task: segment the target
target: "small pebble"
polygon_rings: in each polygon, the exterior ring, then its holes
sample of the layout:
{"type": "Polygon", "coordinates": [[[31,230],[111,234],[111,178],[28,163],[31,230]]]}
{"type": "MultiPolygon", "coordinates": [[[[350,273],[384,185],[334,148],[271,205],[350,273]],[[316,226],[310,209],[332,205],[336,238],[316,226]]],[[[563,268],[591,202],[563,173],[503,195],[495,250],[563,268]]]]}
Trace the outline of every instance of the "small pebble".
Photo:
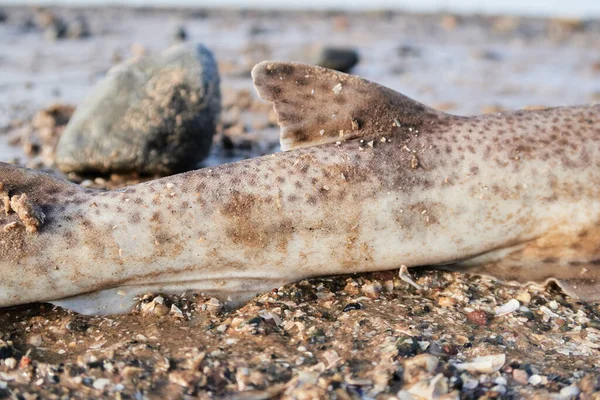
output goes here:
{"type": "Polygon", "coordinates": [[[373,283],[366,284],[362,286],[361,291],[366,295],[370,297],[376,297],[382,292],[383,288],[383,286],[378,282],[371,282],[373,283]]]}
{"type": "Polygon", "coordinates": [[[100,378],[102,379],[96,379],[93,384],[93,387],[96,389],[100,390],[104,390],[105,387],[110,384],[110,380],[105,378],[100,378]]]}
{"type": "Polygon", "coordinates": [[[349,303],[344,307],[343,312],[353,311],[354,310],[358,310],[362,309],[362,305],[359,303],[349,303]]]}
{"type": "Polygon", "coordinates": [[[453,298],[449,297],[442,297],[438,299],[438,304],[443,307],[451,307],[455,305],[456,305],[457,301],[453,298]]]}
{"type": "Polygon", "coordinates": [[[502,395],[504,395],[505,394],[507,390],[505,386],[501,385],[497,385],[493,387],[489,390],[500,393],[502,395]]]}
{"type": "Polygon", "coordinates": [[[10,370],[16,368],[17,362],[17,361],[15,358],[11,357],[4,360],[4,365],[10,370]]]}
{"type": "Polygon", "coordinates": [[[512,372],[512,377],[517,383],[522,385],[526,385],[528,382],[529,377],[526,371],[521,369],[514,369],[512,372]]]}
{"type": "Polygon", "coordinates": [[[461,375],[461,379],[463,380],[463,388],[467,390],[472,390],[478,387],[479,383],[480,382],[476,379],[475,379],[468,374],[467,375],[466,373],[461,375]]]}
{"type": "Polygon", "coordinates": [[[540,309],[541,312],[550,318],[558,318],[561,317],[557,314],[551,311],[549,308],[545,306],[541,306],[540,309]]]}
{"type": "Polygon", "coordinates": [[[501,377],[496,378],[494,381],[497,385],[501,385],[506,386],[508,384],[507,379],[501,376],[501,377]]]}
{"type": "Polygon", "coordinates": [[[534,375],[533,375],[528,379],[528,383],[535,386],[538,385],[540,385],[542,382],[542,378],[540,375],[536,374],[534,375]]]}
{"type": "Polygon", "coordinates": [[[170,308],[163,304],[157,303],[154,308],[154,313],[158,316],[163,316],[167,315],[170,311],[170,308]]]}
{"type": "Polygon", "coordinates": [[[186,40],[187,40],[188,36],[186,31],[184,27],[182,26],[178,26],[175,30],[172,36],[173,36],[174,41],[177,41],[182,42],[186,40]]]}
{"type": "Polygon", "coordinates": [[[488,323],[488,317],[486,312],[481,310],[476,310],[466,314],[466,317],[468,321],[476,325],[481,326],[486,326],[488,323]]]}
{"type": "Polygon", "coordinates": [[[521,291],[523,292],[518,293],[516,297],[517,300],[524,304],[529,304],[531,300],[531,295],[530,293],[526,291],[521,291]]]}
{"type": "Polygon", "coordinates": [[[560,395],[568,399],[570,399],[574,398],[579,395],[580,391],[578,387],[574,385],[570,385],[565,387],[560,390],[560,395]]]}

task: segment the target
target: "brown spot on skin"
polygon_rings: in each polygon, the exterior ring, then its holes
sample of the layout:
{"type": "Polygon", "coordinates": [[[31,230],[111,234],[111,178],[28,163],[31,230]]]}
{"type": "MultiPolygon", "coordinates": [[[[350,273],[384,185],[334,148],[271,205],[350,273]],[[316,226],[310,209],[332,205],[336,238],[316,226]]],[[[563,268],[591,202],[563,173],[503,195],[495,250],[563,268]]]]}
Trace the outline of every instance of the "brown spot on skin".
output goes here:
{"type": "Polygon", "coordinates": [[[85,203],[87,199],[83,197],[74,197],[74,198],[70,200],[70,203],[79,205],[85,203]]]}
{"type": "Polygon", "coordinates": [[[62,235],[62,236],[68,244],[70,247],[74,247],[78,242],[78,238],[74,235],[72,231],[66,230],[62,235]]]}
{"type": "Polygon", "coordinates": [[[128,221],[133,224],[138,224],[141,222],[141,218],[140,213],[136,211],[136,212],[131,213],[129,216],[128,221]]]}
{"type": "Polygon", "coordinates": [[[334,98],[334,102],[339,105],[345,105],[347,103],[347,99],[343,96],[335,96],[334,98]]]}
{"type": "Polygon", "coordinates": [[[180,237],[180,235],[171,232],[168,226],[164,226],[158,225],[154,231],[154,252],[150,259],[150,260],[154,260],[158,257],[172,260],[181,254],[185,247],[185,239],[180,237]]]}
{"type": "Polygon", "coordinates": [[[274,244],[279,251],[286,251],[288,242],[294,229],[291,220],[285,216],[280,219],[272,219],[273,207],[268,205],[273,199],[234,192],[227,203],[220,208],[220,214],[228,219],[227,235],[234,244],[247,246],[248,256],[255,258],[259,255],[256,250],[261,249],[265,250],[274,244]]]}
{"type": "Polygon", "coordinates": [[[155,211],[154,213],[153,211],[151,218],[148,220],[152,222],[156,222],[160,223],[162,220],[162,213],[159,211],[155,211]]]}

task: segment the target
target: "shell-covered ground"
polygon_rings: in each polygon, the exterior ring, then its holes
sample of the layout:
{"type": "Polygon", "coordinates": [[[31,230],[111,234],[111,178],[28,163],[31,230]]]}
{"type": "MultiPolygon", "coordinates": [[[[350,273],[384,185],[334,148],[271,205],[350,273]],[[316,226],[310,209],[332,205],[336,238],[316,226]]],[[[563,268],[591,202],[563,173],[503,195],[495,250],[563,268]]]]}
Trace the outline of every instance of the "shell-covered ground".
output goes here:
{"type": "MultiPolygon", "coordinates": [[[[398,271],[307,280],[261,294],[237,310],[227,310],[216,300],[195,293],[176,296],[146,295],[132,314],[103,317],[82,316],[44,303],[0,310],[0,398],[34,399],[69,398],[225,398],[248,399],[285,398],[391,399],[432,398],[600,398],[600,306],[567,297],[556,288],[518,287],[497,283],[485,278],[435,271],[411,272],[420,290],[398,277],[398,271]]],[[[355,48],[361,59],[352,72],[386,85],[446,112],[469,114],[517,108],[600,102],[600,21],[388,13],[290,13],[243,11],[88,9],[37,9],[13,8],[0,13],[0,95],[0,159],[47,170],[53,168],[53,147],[73,109],[113,64],[130,57],[159,52],[181,37],[205,43],[216,55],[222,76],[223,108],[222,121],[208,165],[277,151],[277,126],[269,105],[256,99],[248,72],[254,63],[267,59],[311,61],[312,47],[321,44],[355,48]],[[52,18],[63,20],[73,34],[54,40],[57,33],[42,27],[52,18]]],[[[110,188],[137,181],[139,177],[68,177],[89,187],[110,188]]]]}

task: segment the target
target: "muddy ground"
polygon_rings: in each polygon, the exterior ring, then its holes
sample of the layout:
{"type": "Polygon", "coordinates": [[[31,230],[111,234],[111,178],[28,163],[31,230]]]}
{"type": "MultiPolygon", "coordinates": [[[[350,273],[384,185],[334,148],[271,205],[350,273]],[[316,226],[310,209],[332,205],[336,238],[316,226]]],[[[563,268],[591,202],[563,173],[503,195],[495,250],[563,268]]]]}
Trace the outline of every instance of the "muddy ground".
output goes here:
{"type": "MultiPolygon", "coordinates": [[[[238,310],[225,310],[219,302],[196,293],[173,297],[150,294],[143,298],[134,314],[87,318],[43,303],[0,311],[0,398],[36,399],[67,398],[226,398],[249,399],[284,398],[394,399],[427,398],[600,398],[600,306],[567,297],[555,288],[518,287],[493,282],[486,278],[431,271],[413,272],[418,289],[398,278],[398,271],[304,281],[262,294],[238,310]]],[[[277,126],[269,106],[256,99],[248,73],[255,62],[267,59],[310,60],[311,47],[316,43],[354,47],[362,59],[352,72],[377,81],[446,112],[469,114],[519,108],[600,102],[600,21],[387,13],[291,13],[183,10],[63,9],[37,10],[18,8],[3,10],[7,18],[0,26],[0,160],[43,169],[53,169],[53,147],[74,107],[113,64],[133,56],[160,51],[174,42],[183,28],[189,40],[202,41],[214,51],[220,65],[224,103],[222,124],[207,166],[277,151],[277,126]],[[48,13],[69,23],[84,17],[90,34],[56,39],[41,26],[48,13]]],[[[89,187],[112,188],[152,177],[67,177],[89,187]]]]}

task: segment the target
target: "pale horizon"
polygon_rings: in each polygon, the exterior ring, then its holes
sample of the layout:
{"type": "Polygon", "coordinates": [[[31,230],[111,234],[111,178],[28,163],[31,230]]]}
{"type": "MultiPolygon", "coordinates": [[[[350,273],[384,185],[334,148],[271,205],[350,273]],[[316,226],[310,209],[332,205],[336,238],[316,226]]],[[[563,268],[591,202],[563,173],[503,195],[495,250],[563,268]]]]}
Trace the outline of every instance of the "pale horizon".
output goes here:
{"type": "Polygon", "coordinates": [[[336,9],[353,11],[366,10],[402,10],[418,12],[439,12],[444,11],[462,14],[504,14],[530,16],[546,16],[596,18],[600,17],[600,1],[592,0],[572,0],[567,2],[558,0],[530,0],[526,2],[519,0],[482,0],[478,1],[458,0],[380,0],[347,2],[347,0],[308,0],[298,4],[292,4],[279,0],[258,0],[254,1],[234,0],[205,0],[201,2],[194,0],[123,0],[119,1],[89,0],[0,0],[0,5],[21,6],[50,5],[91,7],[104,6],[150,7],[179,8],[177,7],[219,8],[282,9],[305,10],[313,10],[336,9]]]}

